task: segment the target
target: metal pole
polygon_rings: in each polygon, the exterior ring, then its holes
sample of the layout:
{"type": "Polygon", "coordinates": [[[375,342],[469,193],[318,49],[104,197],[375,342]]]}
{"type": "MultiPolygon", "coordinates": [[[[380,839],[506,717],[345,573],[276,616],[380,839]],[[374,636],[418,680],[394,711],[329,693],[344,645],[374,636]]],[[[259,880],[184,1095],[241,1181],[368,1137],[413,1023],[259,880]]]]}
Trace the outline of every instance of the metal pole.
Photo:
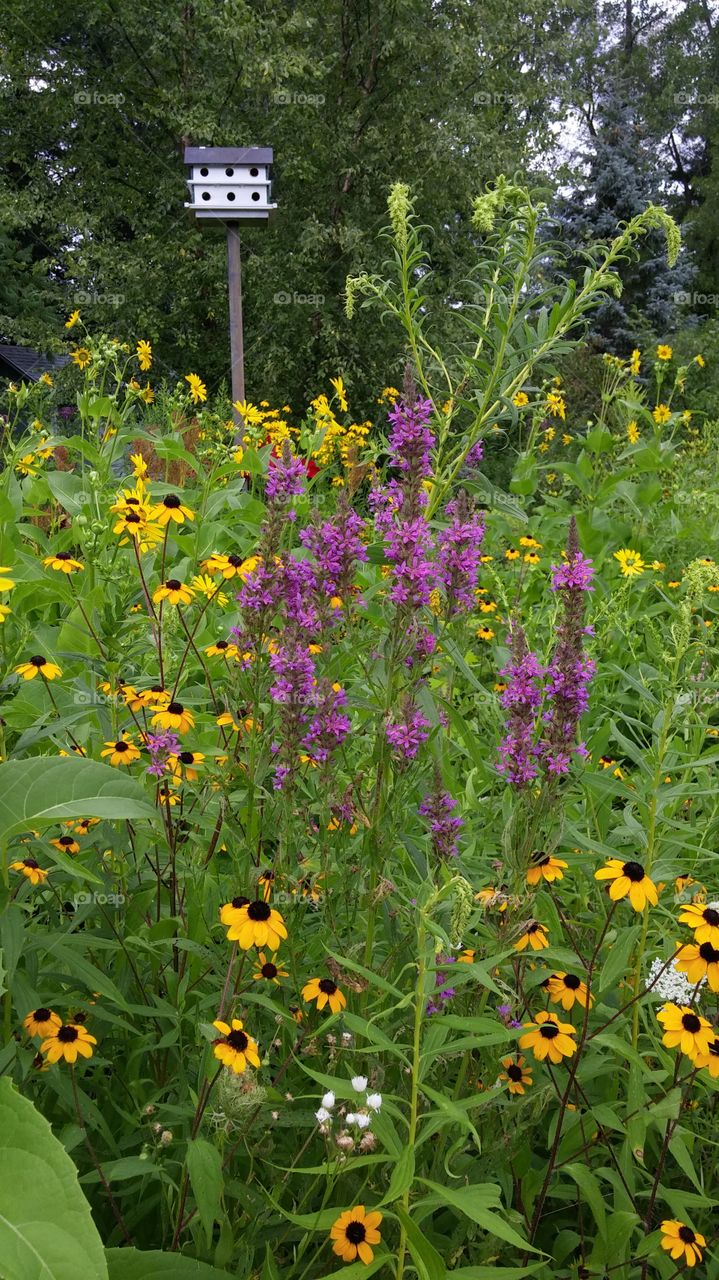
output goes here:
{"type": "MultiPolygon", "coordinates": [[[[233,402],[245,401],[242,300],[241,257],[239,230],[238,223],[227,223],[228,279],[230,336],[231,354],[231,382],[233,402]]],[[[240,428],[244,423],[237,410],[233,410],[236,423],[240,428]]]]}

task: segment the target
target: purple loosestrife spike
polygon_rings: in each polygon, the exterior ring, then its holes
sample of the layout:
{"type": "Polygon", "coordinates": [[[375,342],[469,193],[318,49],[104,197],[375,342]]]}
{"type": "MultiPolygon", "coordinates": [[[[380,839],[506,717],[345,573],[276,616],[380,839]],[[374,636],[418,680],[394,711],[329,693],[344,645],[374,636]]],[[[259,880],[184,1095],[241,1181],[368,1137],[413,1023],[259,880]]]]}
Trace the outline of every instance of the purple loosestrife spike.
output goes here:
{"type": "MultiPolygon", "coordinates": [[[[288,442],[284,440],[280,458],[271,457],[265,491],[267,501],[277,505],[289,503],[293,497],[301,495],[304,491],[306,472],[304,463],[293,455],[288,442]]],[[[288,518],[293,519],[296,513],[288,512],[288,518]]]]}
{"type": "Polygon", "coordinates": [[[475,513],[473,500],[461,489],[456,499],[446,505],[445,514],[452,519],[448,527],[440,531],[437,537],[437,575],[444,588],[447,600],[447,616],[452,617],[465,610],[471,610],[475,604],[474,594],[485,528],[483,518],[475,513]]]}
{"type": "Polygon", "coordinates": [[[500,671],[508,683],[500,699],[501,704],[508,712],[507,731],[500,745],[500,762],[497,768],[518,788],[525,788],[539,773],[538,759],[542,750],[534,741],[536,711],[542,703],[542,682],[543,670],[535,654],[528,650],[525,636],[521,627],[514,627],[511,633],[511,661],[500,671]]]}
{"type": "Polygon", "coordinates": [[[430,723],[421,713],[411,698],[405,700],[401,719],[387,725],[386,730],[386,737],[396,754],[396,762],[399,768],[404,761],[415,759],[420,747],[429,737],[428,730],[430,723]]]}
{"type": "Polygon", "coordinates": [[[588,686],[596,666],[583,652],[585,596],[592,588],[593,569],[590,562],[580,554],[576,523],[573,517],[569,529],[565,564],[554,568],[552,588],[560,594],[563,613],[557,629],[558,640],[546,671],[545,690],[547,705],[543,715],[544,727],[543,747],[547,769],[550,774],[562,774],[568,771],[572,754],[587,754],[583,744],[576,744],[578,724],[588,705],[588,686]]]}
{"type": "Polygon", "coordinates": [[[436,778],[432,791],[425,796],[419,807],[419,813],[427,818],[432,840],[433,851],[438,858],[442,860],[457,856],[458,852],[456,838],[463,825],[462,818],[452,815],[457,806],[451,795],[441,787],[440,779],[436,778]]]}

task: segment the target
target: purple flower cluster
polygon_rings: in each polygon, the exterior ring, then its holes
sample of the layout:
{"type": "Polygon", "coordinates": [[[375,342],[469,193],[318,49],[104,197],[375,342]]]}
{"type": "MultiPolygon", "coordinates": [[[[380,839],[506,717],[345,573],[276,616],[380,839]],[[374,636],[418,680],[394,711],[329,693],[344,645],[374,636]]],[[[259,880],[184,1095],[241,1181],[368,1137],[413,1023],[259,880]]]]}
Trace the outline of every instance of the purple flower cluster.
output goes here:
{"type": "Polygon", "coordinates": [[[401,719],[388,724],[386,728],[386,737],[400,761],[414,759],[418,752],[421,745],[428,739],[430,723],[423,715],[412,699],[407,699],[404,705],[401,719]]]}
{"type": "Polygon", "coordinates": [[[451,795],[436,785],[420,804],[418,810],[421,815],[428,818],[428,825],[431,833],[433,849],[438,858],[445,860],[451,857],[456,857],[458,852],[456,838],[463,825],[462,819],[453,813],[457,806],[451,795]]]}
{"type": "Polygon", "coordinates": [[[170,757],[179,753],[181,749],[181,742],[174,732],[170,731],[146,735],[145,743],[150,754],[151,762],[146,771],[152,776],[160,778],[165,774],[170,757]]]}
{"type": "MultiPolygon", "coordinates": [[[[293,497],[303,494],[306,477],[306,470],[304,462],[293,455],[288,442],[284,441],[280,458],[270,457],[269,468],[265,491],[266,500],[275,505],[283,505],[289,503],[293,497]]],[[[286,514],[290,520],[296,518],[296,513],[292,510],[286,514]]]]}
{"type": "Polygon", "coordinates": [[[276,703],[303,706],[313,699],[315,683],[315,665],[306,645],[300,644],[295,634],[286,637],[284,643],[270,657],[270,667],[275,677],[275,682],[270,689],[270,695],[276,703]]]}
{"type": "Polygon", "coordinates": [[[460,491],[457,499],[447,504],[445,514],[452,519],[448,527],[440,531],[437,538],[437,575],[444,588],[447,599],[447,613],[450,618],[465,609],[470,611],[475,605],[475,589],[485,528],[483,517],[475,513],[474,504],[464,491],[460,491]]]}
{"type": "Polygon", "coordinates": [[[350,732],[351,722],[343,710],[347,702],[346,692],[341,686],[325,681],[323,687],[319,687],[315,696],[316,710],[308,725],[307,731],[302,740],[302,744],[319,764],[326,764],[332,751],[339,747],[350,732]]]}
{"type": "Polygon", "coordinates": [[[512,632],[512,660],[501,673],[507,678],[507,687],[501,697],[501,703],[508,712],[507,731],[500,746],[500,771],[517,787],[525,787],[538,775],[541,763],[550,777],[567,773],[573,755],[587,756],[585,745],[576,741],[579,722],[588,705],[588,687],[596,665],[583,651],[583,638],[592,630],[584,625],[585,596],[591,591],[594,573],[591,561],[583,556],[579,548],[576,521],[571,519],[565,562],[552,568],[551,589],[561,595],[562,611],[557,628],[557,641],[549,663],[543,668],[535,654],[529,651],[521,627],[512,632]]]}
{"type": "Polygon", "coordinates": [[[300,541],[311,553],[314,559],[317,584],[326,597],[338,597],[344,602],[352,591],[356,564],[367,562],[367,551],[361,537],[365,523],[351,508],[342,494],[334,519],[312,525],[300,533],[300,541]]]}
{"type": "Polygon", "coordinates": [[[431,477],[431,451],[434,445],[434,438],[428,424],[433,411],[432,401],[425,399],[416,399],[411,403],[405,398],[397,401],[388,415],[392,428],[389,440],[391,465],[414,478],[424,479],[431,477]]]}
{"type": "Polygon", "coordinates": [[[470,472],[478,470],[484,458],[484,442],[480,439],[468,451],[464,460],[464,468],[470,472]]]}
{"type": "MultiPolygon", "coordinates": [[[[446,984],[449,975],[442,973],[439,969],[435,975],[435,992],[432,1000],[427,1003],[426,1012],[428,1016],[441,1012],[443,1005],[434,1003],[438,1000],[445,1003],[456,996],[456,989],[446,984]]],[[[448,965],[456,963],[456,956],[438,956],[437,961],[438,965],[448,965]]]]}

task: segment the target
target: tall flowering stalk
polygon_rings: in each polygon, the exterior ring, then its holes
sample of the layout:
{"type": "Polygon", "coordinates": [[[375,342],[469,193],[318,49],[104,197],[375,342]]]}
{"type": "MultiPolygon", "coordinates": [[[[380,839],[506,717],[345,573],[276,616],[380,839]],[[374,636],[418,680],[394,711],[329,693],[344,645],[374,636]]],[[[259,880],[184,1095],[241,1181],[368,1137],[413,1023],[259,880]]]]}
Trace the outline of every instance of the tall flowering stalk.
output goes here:
{"type": "Polygon", "coordinates": [[[592,631],[584,625],[586,595],[593,590],[592,584],[594,573],[592,563],[581,554],[575,520],[572,516],[569,529],[565,563],[552,567],[551,591],[559,594],[562,605],[562,617],[557,629],[558,641],[546,671],[545,692],[548,704],[544,714],[545,735],[542,746],[547,770],[550,774],[566,774],[573,753],[587,755],[584,744],[576,741],[579,722],[588,705],[588,686],[596,665],[583,651],[584,636],[592,631]]]}
{"type": "Polygon", "coordinates": [[[446,611],[449,618],[462,612],[471,610],[475,605],[475,593],[485,527],[483,517],[475,512],[474,501],[461,489],[456,499],[446,504],[445,513],[450,519],[449,525],[438,533],[437,540],[437,575],[446,595],[446,611]]]}
{"type": "Polygon", "coordinates": [[[511,783],[520,788],[526,788],[538,775],[541,749],[534,737],[538,710],[542,706],[543,694],[542,680],[544,671],[536,655],[528,649],[525,635],[521,626],[514,626],[511,633],[511,661],[500,671],[506,682],[506,688],[500,698],[501,705],[508,711],[506,732],[500,745],[500,760],[499,769],[511,783]]]}

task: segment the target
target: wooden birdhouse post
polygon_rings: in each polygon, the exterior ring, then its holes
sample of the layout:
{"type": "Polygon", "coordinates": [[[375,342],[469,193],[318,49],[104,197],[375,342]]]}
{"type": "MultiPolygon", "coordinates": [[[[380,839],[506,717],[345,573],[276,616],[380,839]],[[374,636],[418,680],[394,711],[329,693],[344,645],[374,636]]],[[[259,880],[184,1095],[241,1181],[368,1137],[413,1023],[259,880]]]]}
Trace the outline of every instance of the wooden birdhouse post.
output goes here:
{"type": "MultiPolygon", "coordinates": [[[[271,202],[270,168],[273,157],[272,148],[204,147],[187,146],[184,153],[184,160],[189,169],[188,185],[191,198],[186,205],[200,221],[211,223],[219,221],[226,226],[228,254],[228,280],[230,327],[232,400],[236,402],[245,400],[240,234],[240,226],[257,226],[268,222],[277,206],[271,202]]],[[[235,410],[235,420],[240,423],[240,415],[235,410]]]]}

